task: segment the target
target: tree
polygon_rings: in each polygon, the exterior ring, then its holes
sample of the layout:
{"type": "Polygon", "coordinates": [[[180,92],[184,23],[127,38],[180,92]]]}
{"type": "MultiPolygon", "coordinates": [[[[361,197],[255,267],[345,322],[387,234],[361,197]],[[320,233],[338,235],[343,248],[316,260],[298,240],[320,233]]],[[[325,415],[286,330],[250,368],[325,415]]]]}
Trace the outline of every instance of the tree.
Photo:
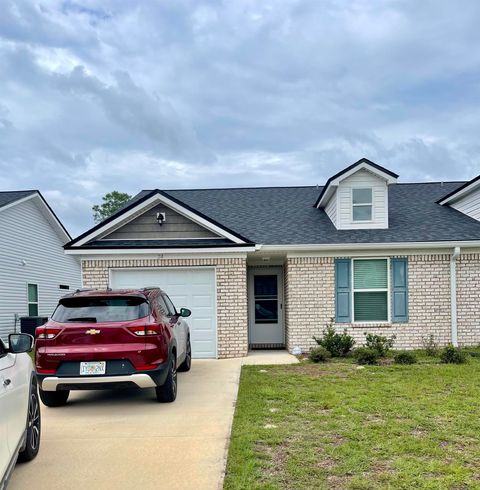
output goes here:
{"type": "Polygon", "coordinates": [[[95,223],[99,223],[110,216],[117,211],[127,202],[133,197],[128,194],[116,191],[113,191],[106,194],[102,199],[103,203],[100,205],[97,204],[92,207],[93,214],[95,223]]]}

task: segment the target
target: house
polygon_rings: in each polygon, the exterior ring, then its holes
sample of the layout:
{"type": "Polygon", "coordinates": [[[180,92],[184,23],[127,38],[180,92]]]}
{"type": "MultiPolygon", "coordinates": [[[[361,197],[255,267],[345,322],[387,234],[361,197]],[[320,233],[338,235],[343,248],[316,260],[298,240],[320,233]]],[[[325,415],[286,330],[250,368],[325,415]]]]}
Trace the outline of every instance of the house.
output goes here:
{"type": "Polygon", "coordinates": [[[3,340],[16,329],[20,329],[19,318],[25,316],[50,316],[60,297],[81,286],[79,258],[63,254],[63,245],[72,239],[38,190],[0,192],[0,336],[3,340]]]}
{"type": "Polygon", "coordinates": [[[65,245],[66,254],[81,258],[83,286],[97,288],[124,288],[159,285],[165,289],[178,307],[185,306],[194,311],[191,320],[193,354],[197,357],[229,357],[246,355],[250,348],[300,348],[305,352],[314,344],[313,335],[319,335],[332,317],[338,329],[346,329],[360,344],[366,331],[389,336],[396,334],[396,348],[418,348],[431,334],[439,344],[473,345],[480,341],[480,182],[397,183],[397,174],[365,158],[329,178],[324,186],[141,191],[122,210],[65,245]]]}

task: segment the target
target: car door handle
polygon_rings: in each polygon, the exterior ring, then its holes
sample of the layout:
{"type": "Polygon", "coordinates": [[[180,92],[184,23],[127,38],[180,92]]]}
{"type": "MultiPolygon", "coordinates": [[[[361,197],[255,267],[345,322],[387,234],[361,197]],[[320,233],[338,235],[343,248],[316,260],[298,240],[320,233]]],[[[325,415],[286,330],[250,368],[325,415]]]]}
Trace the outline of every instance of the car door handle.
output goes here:
{"type": "Polygon", "coordinates": [[[4,382],[3,383],[5,387],[10,385],[11,383],[11,379],[4,379],[4,382]]]}

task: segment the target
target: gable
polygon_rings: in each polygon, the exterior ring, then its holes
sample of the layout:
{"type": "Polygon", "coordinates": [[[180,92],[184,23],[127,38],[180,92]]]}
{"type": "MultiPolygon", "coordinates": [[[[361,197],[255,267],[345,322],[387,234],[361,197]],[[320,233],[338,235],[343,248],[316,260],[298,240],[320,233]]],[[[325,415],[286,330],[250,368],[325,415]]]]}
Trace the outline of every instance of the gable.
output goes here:
{"type": "Polygon", "coordinates": [[[135,197],[124,207],[105,220],[65,245],[66,250],[80,249],[84,245],[86,249],[91,243],[108,243],[108,240],[119,242],[118,235],[112,235],[116,232],[132,236],[122,241],[135,239],[136,241],[147,242],[142,244],[144,248],[159,248],[154,245],[155,240],[162,240],[172,242],[183,240],[187,242],[193,238],[199,240],[207,240],[219,237],[230,241],[231,245],[251,245],[250,241],[238,233],[174,197],[158,189],[146,192],[142,197],[135,197]],[[163,205],[165,209],[166,216],[165,226],[167,222],[173,225],[166,228],[170,235],[162,238],[162,231],[156,232],[155,227],[162,228],[155,217],[157,213],[153,211],[151,216],[147,213],[158,205],[163,205]],[[140,240],[134,235],[140,231],[154,237],[140,240]],[[157,224],[152,224],[153,216],[157,224]]]}
{"type": "Polygon", "coordinates": [[[135,217],[112,232],[100,238],[102,240],[138,240],[185,239],[208,238],[218,238],[219,235],[196,223],[187,217],[163,204],[158,204],[135,217]],[[158,213],[165,213],[165,220],[160,227],[156,217],[158,213]]]}

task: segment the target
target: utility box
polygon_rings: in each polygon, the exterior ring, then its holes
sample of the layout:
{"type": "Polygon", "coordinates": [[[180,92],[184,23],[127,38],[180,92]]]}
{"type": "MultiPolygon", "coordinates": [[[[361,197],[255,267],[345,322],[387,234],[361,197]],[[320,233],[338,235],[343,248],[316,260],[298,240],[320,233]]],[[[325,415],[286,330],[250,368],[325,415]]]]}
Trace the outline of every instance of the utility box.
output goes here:
{"type": "Polygon", "coordinates": [[[35,331],[37,327],[43,325],[48,321],[48,317],[36,316],[30,316],[26,317],[20,317],[20,331],[23,333],[29,334],[35,337],[35,331]]]}

